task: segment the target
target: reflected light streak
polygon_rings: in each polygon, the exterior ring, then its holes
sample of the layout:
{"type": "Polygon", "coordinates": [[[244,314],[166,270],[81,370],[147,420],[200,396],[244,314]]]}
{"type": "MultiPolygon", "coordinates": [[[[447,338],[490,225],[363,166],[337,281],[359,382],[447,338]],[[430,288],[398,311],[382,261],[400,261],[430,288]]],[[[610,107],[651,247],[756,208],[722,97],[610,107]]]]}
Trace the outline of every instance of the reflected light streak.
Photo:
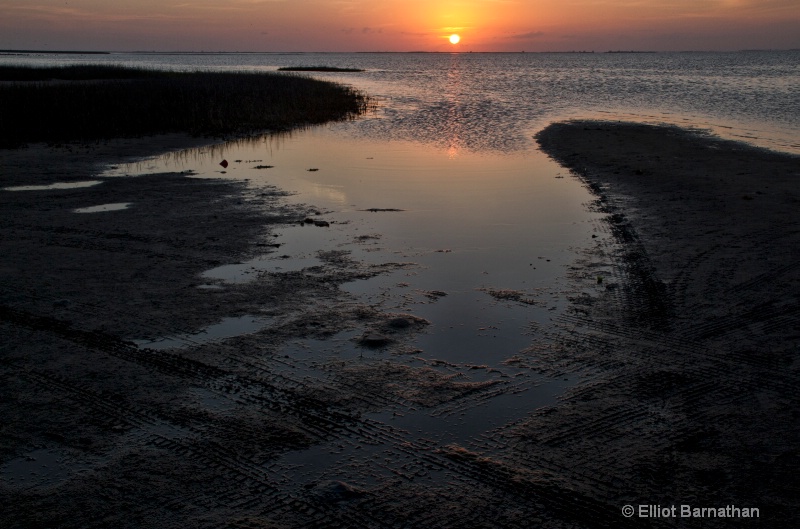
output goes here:
{"type": "Polygon", "coordinates": [[[451,56],[450,68],[447,75],[448,80],[446,97],[449,107],[448,116],[444,131],[447,138],[448,149],[447,151],[449,159],[455,159],[459,154],[463,142],[460,134],[462,125],[460,117],[460,106],[461,78],[460,57],[457,53],[451,56]]]}

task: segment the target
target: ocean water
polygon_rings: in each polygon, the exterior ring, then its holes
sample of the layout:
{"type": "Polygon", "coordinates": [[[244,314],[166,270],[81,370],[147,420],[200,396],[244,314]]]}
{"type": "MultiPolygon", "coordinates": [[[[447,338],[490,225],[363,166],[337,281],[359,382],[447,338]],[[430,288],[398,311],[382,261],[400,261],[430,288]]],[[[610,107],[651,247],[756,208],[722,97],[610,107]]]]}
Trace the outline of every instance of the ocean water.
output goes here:
{"type": "MultiPolygon", "coordinates": [[[[0,55],[0,63],[41,64],[91,62],[186,70],[275,70],[281,66],[332,66],[365,69],[357,73],[314,73],[310,75],[351,85],[376,99],[377,110],[358,119],[244,141],[224,143],[155,157],[111,168],[97,178],[119,178],[166,171],[191,171],[195,177],[247,180],[253,188],[270,184],[292,193],[285,200],[314,206],[331,226],[304,225],[284,228],[275,235],[282,246],[243,262],[232,262],[203,274],[201,289],[217,289],[254,280],[259,272],[278,273],[322,265],[318,251],[346,251],[352,259],[366,263],[408,262],[409,268],[342,286],[355,300],[391,312],[409,312],[432,322],[414,341],[415,354],[392,359],[410,366],[437,366],[464,381],[497,381],[514,390],[464,403],[458,415],[439,410],[407,411],[404,427],[419,429],[421,436],[465,443],[504,422],[518,420],[537,407],[548,404],[576,379],[550,379],[507,361],[531,345],[535,335],[566,309],[575,290],[567,275],[583,250],[609,237],[599,215],[587,206],[594,198],[576,179],[537,149],[534,134],[552,121],[574,118],[596,118],[679,124],[781,151],[800,154],[800,51],[781,52],[614,54],[333,54],[200,54],[0,55]]],[[[352,340],[358,333],[346,333],[329,341],[286,345],[287,377],[308,377],[307,367],[331,359],[365,362],[387,360],[383,350],[359,350],[352,340]]],[[[218,321],[196,336],[159,337],[158,344],[196,343],[211,335],[228,337],[258,331],[259,315],[218,321]]],[[[127,208],[136,211],[136,196],[129,197],[127,208]]],[[[115,215],[115,210],[99,210],[92,215],[115,215]]]]}
{"type": "Polygon", "coordinates": [[[332,66],[365,69],[358,73],[314,73],[315,77],[331,79],[357,87],[381,101],[380,119],[360,122],[352,133],[388,139],[410,139],[436,145],[474,150],[507,152],[531,148],[531,134],[555,119],[593,117],[669,123],[708,129],[719,135],[783,151],[800,153],[800,50],[784,51],[630,53],[456,53],[266,53],[174,54],[116,53],[105,55],[0,54],[0,64],[109,63],[186,70],[274,70],[282,66],[332,66]]]}

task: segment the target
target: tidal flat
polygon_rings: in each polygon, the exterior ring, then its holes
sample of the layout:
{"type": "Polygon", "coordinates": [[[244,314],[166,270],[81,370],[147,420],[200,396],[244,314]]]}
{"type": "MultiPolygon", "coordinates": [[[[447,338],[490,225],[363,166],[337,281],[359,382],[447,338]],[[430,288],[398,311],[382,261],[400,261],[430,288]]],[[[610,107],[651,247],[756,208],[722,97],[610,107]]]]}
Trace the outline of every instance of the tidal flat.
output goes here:
{"type": "MultiPolygon", "coordinates": [[[[574,232],[577,247],[558,291],[560,307],[550,312],[554,292],[513,283],[515,265],[548,280],[551,255],[526,254],[516,262],[478,262],[474,271],[493,277],[470,295],[522,311],[531,318],[513,356],[460,360],[440,353],[447,311],[435,310],[462,294],[441,276],[424,274],[440,260],[471,254],[465,241],[437,240],[426,211],[445,207],[439,194],[426,209],[407,210],[401,189],[370,202],[350,199],[340,212],[313,204],[313,190],[339,201],[337,185],[311,185],[306,198],[267,183],[226,178],[245,162],[263,172],[287,170],[267,160],[242,160],[203,177],[188,171],[143,171],[135,177],[108,176],[108,166],[198,141],[181,135],[0,151],[4,187],[103,180],[89,188],[0,191],[2,213],[0,395],[0,491],[3,527],[531,527],[635,527],[619,510],[626,504],[682,504],[760,508],[759,527],[787,527],[794,521],[798,484],[798,254],[798,158],[669,127],[607,122],[570,122],[550,125],[536,136],[543,151],[573,172],[559,175],[585,185],[587,216],[574,232]],[[418,219],[432,238],[413,253],[380,250],[392,233],[357,222],[354,215],[418,219]],[[78,215],[76,209],[123,202],[128,208],[78,215]],[[305,246],[295,251],[287,239],[292,229],[305,246]],[[385,303],[385,289],[401,292],[398,302],[385,303]],[[313,249],[332,232],[336,243],[313,249]],[[419,276],[437,279],[413,290],[419,276]],[[269,268],[249,262],[268,255],[269,268]]],[[[487,232],[503,233],[502,223],[488,225],[477,210],[454,204],[463,215],[467,242],[485,224],[487,232]]],[[[314,163],[305,155],[295,171],[323,175],[333,167],[314,163]]],[[[453,197],[469,192],[461,178],[453,184],[453,197]]],[[[675,520],[651,519],[652,527],[675,527],[675,520]]],[[[708,527],[726,527],[726,520],[716,519],[708,527]]],[[[214,166],[221,156],[209,146],[214,166]]],[[[500,334],[488,325],[479,334],[500,334]]]]}

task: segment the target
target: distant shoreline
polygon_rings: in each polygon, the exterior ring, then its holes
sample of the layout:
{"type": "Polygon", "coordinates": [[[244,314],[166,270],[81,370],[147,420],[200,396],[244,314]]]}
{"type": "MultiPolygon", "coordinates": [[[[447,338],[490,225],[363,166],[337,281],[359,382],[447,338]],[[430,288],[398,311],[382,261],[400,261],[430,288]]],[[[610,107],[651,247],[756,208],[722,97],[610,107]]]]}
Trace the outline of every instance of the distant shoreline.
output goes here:
{"type": "Polygon", "coordinates": [[[0,54],[27,54],[31,53],[42,54],[85,54],[108,55],[112,53],[108,51],[92,51],[70,50],[59,50],[55,51],[49,50],[8,50],[4,49],[0,50],[0,54]]]}
{"type": "Polygon", "coordinates": [[[105,55],[120,54],[165,55],[301,55],[324,54],[465,54],[569,54],[671,54],[698,53],[751,53],[774,52],[798,52],[798,48],[786,49],[752,49],[730,50],[608,50],[604,51],[588,50],[554,50],[532,51],[525,50],[513,51],[483,51],[461,50],[416,50],[396,51],[382,50],[360,51],[188,51],[170,50],[160,51],[152,50],[148,51],[138,50],[92,51],[68,50],[16,50],[10,49],[0,50],[0,55],[23,54],[105,55]]]}

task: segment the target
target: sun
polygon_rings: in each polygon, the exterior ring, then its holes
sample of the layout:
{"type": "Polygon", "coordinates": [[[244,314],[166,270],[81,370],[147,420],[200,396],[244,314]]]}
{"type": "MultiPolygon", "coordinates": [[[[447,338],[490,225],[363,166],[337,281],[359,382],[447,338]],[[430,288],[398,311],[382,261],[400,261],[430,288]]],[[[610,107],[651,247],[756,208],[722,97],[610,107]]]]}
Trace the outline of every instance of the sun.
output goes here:
{"type": "Polygon", "coordinates": [[[460,42],[461,38],[458,34],[453,34],[449,36],[449,40],[451,44],[457,44],[460,42]]]}

